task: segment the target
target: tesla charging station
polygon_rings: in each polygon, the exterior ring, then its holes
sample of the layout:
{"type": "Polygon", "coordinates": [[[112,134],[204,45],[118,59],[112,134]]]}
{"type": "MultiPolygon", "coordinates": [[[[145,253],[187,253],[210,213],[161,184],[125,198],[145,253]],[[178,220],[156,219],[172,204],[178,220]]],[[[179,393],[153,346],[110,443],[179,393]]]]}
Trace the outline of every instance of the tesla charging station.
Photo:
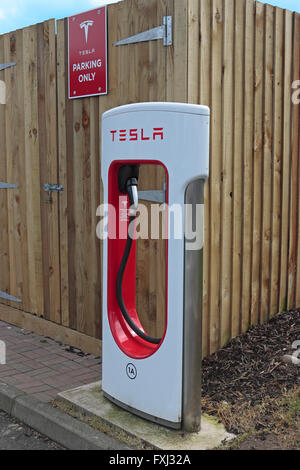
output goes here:
{"type": "MultiPolygon", "coordinates": [[[[108,213],[108,233],[112,232],[112,225],[116,223],[116,237],[108,236],[103,243],[103,371],[102,388],[105,396],[118,405],[140,416],[163,425],[192,432],[200,430],[202,288],[203,224],[204,185],[209,175],[209,108],[204,106],[174,103],[142,103],[118,107],[103,114],[102,127],[102,174],[104,190],[104,202],[110,205],[108,213]],[[160,164],[166,172],[165,196],[168,233],[166,263],[166,311],[165,330],[162,338],[155,338],[148,335],[141,325],[136,307],[136,242],[134,235],[135,220],[139,200],[146,198],[139,189],[139,176],[141,165],[160,164]],[[200,234],[200,243],[195,246],[185,237],[174,237],[168,210],[174,203],[182,209],[182,234],[187,223],[194,224],[197,206],[202,208],[196,229],[200,234]],[[124,224],[124,204],[126,208],[126,237],[120,237],[122,216],[124,224]],[[186,211],[186,203],[192,207],[192,211],[186,211]],[[112,221],[115,211],[118,216],[112,221]]],[[[157,199],[154,190],[152,194],[153,203],[157,199]]],[[[151,191],[148,191],[147,200],[151,200],[151,191]]]]}

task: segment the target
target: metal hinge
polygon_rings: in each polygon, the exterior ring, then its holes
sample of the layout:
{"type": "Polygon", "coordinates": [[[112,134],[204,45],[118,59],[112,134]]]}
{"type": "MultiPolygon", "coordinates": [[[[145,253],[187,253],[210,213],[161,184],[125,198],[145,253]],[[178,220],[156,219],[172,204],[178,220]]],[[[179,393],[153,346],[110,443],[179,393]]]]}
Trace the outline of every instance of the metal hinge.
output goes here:
{"type": "Polygon", "coordinates": [[[165,182],[162,190],[154,190],[142,191],[138,191],[138,195],[140,201],[141,200],[163,204],[166,203],[166,194],[167,186],[165,182]]]}
{"type": "Polygon", "coordinates": [[[163,46],[171,46],[173,42],[172,25],[172,16],[163,16],[163,24],[160,26],[141,33],[135,35],[119,41],[113,45],[117,46],[130,44],[149,41],[163,39],[163,46]]]}
{"type": "Polygon", "coordinates": [[[6,63],[0,64],[0,71],[5,69],[8,68],[15,66],[17,64],[14,62],[10,62],[12,63],[6,63]]]}
{"type": "Polygon", "coordinates": [[[1,182],[0,183],[0,189],[17,189],[19,186],[16,184],[12,184],[1,182]]]}
{"type": "Polygon", "coordinates": [[[20,303],[22,303],[22,300],[10,295],[5,292],[0,291],[0,298],[6,300],[15,302],[20,303]]]}
{"type": "Polygon", "coordinates": [[[62,185],[52,184],[45,184],[44,187],[44,191],[48,193],[54,192],[58,192],[59,193],[63,192],[63,187],[62,185]]]}

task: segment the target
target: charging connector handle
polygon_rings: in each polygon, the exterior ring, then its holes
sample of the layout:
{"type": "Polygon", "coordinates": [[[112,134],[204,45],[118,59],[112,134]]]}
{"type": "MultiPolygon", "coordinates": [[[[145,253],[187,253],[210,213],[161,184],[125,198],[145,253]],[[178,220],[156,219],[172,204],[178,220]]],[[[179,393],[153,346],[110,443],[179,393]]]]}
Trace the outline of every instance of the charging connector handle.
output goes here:
{"type": "Polygon", "coordinates": [[[130,172],[130,164],[120,168],[119,175],[119,189],[124,192],[125,187],[129,198],[130,206],[130,213],[128,233],[127,240],[117,277],[116,290],[117,300],[123,317],[132,330],[141,338],[146,341],[153,344],[158,344],[161,342],[161,338],[154,338],[148,335],[136,325],[128,313],[124,301],[122,291],[122,286],[125,269],[127,264],[133,243],[135,219],[138,206],[138,193],[137,189],[138,183],[138,171],[136,166],[132,166],[132,170],[130,172]],[[124,177],[127,177],[126,182],[124,177]]]}
{"type": "Polygon", "coordinates": [[[137,191],[138,182],[136,178],[130,178],[127,182],[126,187],[127,185],[127,193],[128,193],[130,209],[129,210],[130,216],[134,216],[135,218],[138,208],[138,189],[137,191]]]}

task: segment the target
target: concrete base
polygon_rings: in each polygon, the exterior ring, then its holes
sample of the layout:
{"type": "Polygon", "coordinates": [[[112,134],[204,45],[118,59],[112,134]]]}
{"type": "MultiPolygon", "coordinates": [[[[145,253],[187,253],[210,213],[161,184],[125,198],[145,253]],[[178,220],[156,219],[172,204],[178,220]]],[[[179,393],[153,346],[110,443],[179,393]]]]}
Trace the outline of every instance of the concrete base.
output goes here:
{"type": "Polygon", "coordinates": [[[147,421],[128,412],[120,408],[112,403],[104,397],[101,387],[101,382],[97,382],[91,384],[79,387],[75,389],[63,392],[58,395],[61,400],[70,404],[79,412],[93,416],[97,421],[97,427],[110,434],[115,438],[119,439],[136,448],[141,449],[178,450],[209,450],[217,447],[225,440],[229,440],[235,437],[235,436],[226,432],[224,426],[218,422],[218,420],[210,416],[202,415],[201,420],[201,431],[198,433],[185,433],[181,431],[172,430],[147,421]]]}

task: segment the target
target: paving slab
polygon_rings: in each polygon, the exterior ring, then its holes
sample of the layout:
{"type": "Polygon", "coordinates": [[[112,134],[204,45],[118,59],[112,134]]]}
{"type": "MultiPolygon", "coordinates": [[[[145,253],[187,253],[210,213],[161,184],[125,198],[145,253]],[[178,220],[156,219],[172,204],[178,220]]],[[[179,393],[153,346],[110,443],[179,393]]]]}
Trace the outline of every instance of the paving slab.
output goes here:
{"type": "Polygon", "coordinates": [[[183,431],[171,430],[157,424],[149,422],[122,409],[117,406],[104,397],[100,381],[62,392],[58,394],[60,400],[71,405],[79,412],[93,416],[98,420],[98,429],[102,425],[105,432],[109,431],[111,435],[123,440],[128,444],[137,446],[137,448],[150,448],[164,450],[207,450],[217,448],[223,441],[233,439],[235,436],[227,432],[222,424],[216,419],[206,415],[202,415],[201,422],[201,431],[197,433],[184,433],[183,431]]]}
{"type": "Polygon", "coordinates": [[[0,364],[0,382],[14,386],[20,390],[45,402],[51,402],[57,393],[68,388],[72,388],[98,380],[101,380],[101,358],[81,351],[48,338],[1,321],[0,324],[0,340],[6,344],[6,364],[0,364]]]}

